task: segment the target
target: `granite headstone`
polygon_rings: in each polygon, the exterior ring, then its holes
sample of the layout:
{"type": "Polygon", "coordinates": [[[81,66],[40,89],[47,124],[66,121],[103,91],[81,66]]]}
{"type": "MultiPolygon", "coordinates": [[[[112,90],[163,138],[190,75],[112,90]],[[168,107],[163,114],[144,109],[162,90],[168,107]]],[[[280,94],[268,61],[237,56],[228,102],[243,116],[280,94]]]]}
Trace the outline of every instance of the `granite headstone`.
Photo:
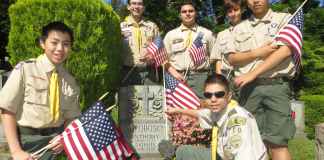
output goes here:
{"type": "Polygon", "coordinates": [[[295,112],[295,117],[296,131],[303,131],[305,127],[305,102],[301,101],[296,101],[292,100],[290,101],[291,103],[291,110],[295,112]]]}
{"type": "Polygon", "coordinates": [[[169,127],[169,121],[166,125],[166,120],[167,116],[163,112],[165,108],[163,95],[164,91],[163,86],[148,86],[134,85],[136,86],[121,87],[119,88],[118,99],[118,125],[122,133],[125,140],[129,146],[135,153],[135,157],[142,159],[164,159],[159,152],[158,146],[162,139],[167,139],[167,132],[169,127]]]}

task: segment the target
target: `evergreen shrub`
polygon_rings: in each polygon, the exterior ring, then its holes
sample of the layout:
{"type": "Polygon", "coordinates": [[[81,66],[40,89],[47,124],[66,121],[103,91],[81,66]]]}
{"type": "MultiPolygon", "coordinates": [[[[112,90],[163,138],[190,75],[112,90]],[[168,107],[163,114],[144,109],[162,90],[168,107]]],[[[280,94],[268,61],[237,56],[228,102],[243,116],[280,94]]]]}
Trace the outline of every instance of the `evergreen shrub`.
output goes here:
{"type": "Polygon", "coordinates": [[[39,55],[44,53],[39,41],[41,33],[41,28],[51,22],[55,21],[59,21],[63,22],[73,30],[75,39],[69,56],[65,62],[65,67],[74,74],[81,90],[79,100],[80,106],[83,112],[88,108],[106,92],[110,92],[105,102],[110,105],[114,103],[114,99],[117,88],[121,80],[121,75],[123,59],[120,53],[121,47],[121,38],[120,19],[111,6],[107,5],[101,0],[19,0],[9,8],[9,13],[11,24],[11,30],[9,36],[9,42],[7,49],[11,57],[10,63],[14,66],[20,61],[31,58],[35,58],[39,55]]]}
{"type": "Polygon", "coordinates": [[[324,96],[322,95],[304,95],[299,98],[300,101],[304,101],[305,103],[305,120],[306,122],[304,131],[307,133],[307,137],[311,139],[314,139],[315,137],[315,127],[316,125],[324,122],[324,105],[323,107],[324,101],[324,96]]]}

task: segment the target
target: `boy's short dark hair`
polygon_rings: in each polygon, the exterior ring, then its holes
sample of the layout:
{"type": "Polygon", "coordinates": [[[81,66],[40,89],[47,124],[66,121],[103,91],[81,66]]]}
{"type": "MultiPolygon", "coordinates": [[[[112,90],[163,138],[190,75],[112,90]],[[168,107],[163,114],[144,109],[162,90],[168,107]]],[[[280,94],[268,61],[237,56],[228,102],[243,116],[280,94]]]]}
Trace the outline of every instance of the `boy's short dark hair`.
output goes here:
{"type": "Polygon", "coordinates": [[[229,86],[229,84],[227,80],[223,75],[219,74],[215,74],[211,75],[205,80],[204,85],[204,91],[207,85],[218,84],[222,86],[225,90],[226,91],[230,91],[229,86]]]}
{"type": "Polygon", "coordinates": [[[244,5],[243,1],[241,0],[225,0],[223,4],[223,9],[225,12],[225,13],[232,8],[238,6],[242,9],[243,9],[244,5]]]}
{"type": "Polygon", "coordinates": [[[73,41],[74,39],[73,35],[73,31],[65,24],[61,22],[54,22],[50,23],[42,28],[42,30],[40,38],[45,44],[45,40],[48,38],[48,33],[51,31],[59,31],[63,33],[69,33],[71,42],[71,46],[73,45],[73,41]]]}
{"type": "Polygon", "coordinates": [[[183,1],[179,6],[178,10],[179,14],[180,14],[182,6],[189,5],[193,6],[196,12],[198,11],[198,9],[196,5],[193,1],[187,0],[183,1]]]}
{"type": "MultiPolygon", "coordinates": [[[[142,0],[143,5],[145,5],[145,0],[142,0]]],[[[130,0],[127,0],[127,4],[130,4],[130,0]]]]}

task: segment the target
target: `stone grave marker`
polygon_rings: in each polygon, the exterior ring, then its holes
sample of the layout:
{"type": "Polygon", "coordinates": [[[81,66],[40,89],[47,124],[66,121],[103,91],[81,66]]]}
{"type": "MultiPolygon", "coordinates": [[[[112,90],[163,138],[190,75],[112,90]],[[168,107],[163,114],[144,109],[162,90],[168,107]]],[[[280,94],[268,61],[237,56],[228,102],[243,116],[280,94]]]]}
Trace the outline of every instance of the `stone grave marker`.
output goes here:
{"type": "Polygon", "coordinates": [[[170,124],[166,124],[167,115],[163,112],[165,108],[164,104],[164,100],[163,96],[164,92],[163,86],[150,86],[134,85],[136,86],[121,87],[119,88],[118,99],[118,125],[122,133],[125,140],[131,149],[136,153],[136,157],[142,159],[164,159],[161,155],[158,150],[158,146],[162,139],[167,139],[166,130],[167,132],[170,124]]]}
{"type": "Polygon", "coordinates": [[[303,131],[305,127],[305,102],[301,101],[296,101],[292,100],[290,101],[291,103],[291,110],[294,111],[295,111],[295,117],[296,131],[303,131]]]}

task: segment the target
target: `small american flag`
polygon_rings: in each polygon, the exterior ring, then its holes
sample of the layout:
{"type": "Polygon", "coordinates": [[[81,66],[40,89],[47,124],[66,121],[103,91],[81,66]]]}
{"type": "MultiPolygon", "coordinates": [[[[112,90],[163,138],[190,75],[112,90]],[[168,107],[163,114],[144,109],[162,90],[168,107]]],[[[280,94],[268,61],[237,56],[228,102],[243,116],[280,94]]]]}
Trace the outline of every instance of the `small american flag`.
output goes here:
{"type": "Polygon", "coordinates": [[[302,48],[303,28],[303,8],[301,8],[292,18],[287,25],[283,28],[275,39],[280,39],[285,41],[291,45],[297,53],[292,55],[292,58],[296,68],[297,74],[297,78],[300,72],[301,67],[302,55],[302,48]]]}
{"type": "Polygon", "coordinates": [[[156,68],[160,66],[162,62],[163,63],[166,60],[168,56],[167,57],[167,52],[161,36],[160,34],[150,45],[147,49],[147,50],[153,57],[155,62],[155,66],[156,68]]]}
{"type": "Polygon", "coordinates": [[[166,98],[166,104],[172,106],[176,108],[185,109],[196,109],[200,106],[200,102],[199,99],[191,89],[182,82],[174,77],[166,71],[164,71],[165,75],[166,98]]]}
{"type": "Polygon", "coordinates": [[[201,40],[201,38],[202,37],[198,36],[193,43],[189,49],[189,51],[193,59],[194,65],[195,66],[199,65],[204,62],[206,61],[206,56],[205,49],[201,40]]]}
{"type": "Polygon", "coordinates": [[[112,160],[117,159],[124,160],[128,157],[133,153],[128,146],[123,138],[121,133],[118,127],[109,113],[105,111],[106,106],[100,101],[98,101],[93,105],[82,115],[65,130],[61,135],[61,141],[67,154],[70,159],[88,160],[112,160]]]}

